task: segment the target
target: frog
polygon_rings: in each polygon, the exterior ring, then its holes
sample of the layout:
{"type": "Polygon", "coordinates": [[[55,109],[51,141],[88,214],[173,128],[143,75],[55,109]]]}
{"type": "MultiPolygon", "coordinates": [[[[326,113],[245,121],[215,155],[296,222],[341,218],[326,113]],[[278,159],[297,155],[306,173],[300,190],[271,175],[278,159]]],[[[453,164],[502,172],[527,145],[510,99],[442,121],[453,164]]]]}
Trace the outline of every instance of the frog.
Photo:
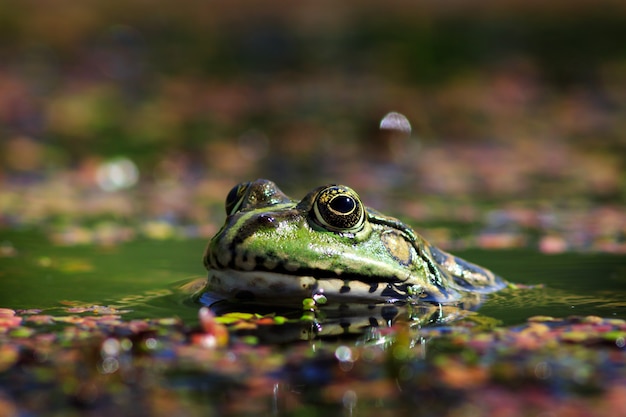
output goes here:
{"type": "Polygon", "coordinates": [[[225,201],[226,218],[224,224],[210,240],[204,253],[203,262],[208,272],[206,290],[224,300],[281,306],[300,306],[305,299],[321,300],[325,303],[388,304],[419,303],[458,304],[507,287],[508,282],[488,269],[452,255],[430,243],[406,223],[364,205],[357,192],[345,185],[329,184],[316,187],[299,200],[290,198],[272,181],[264,179],[239,183],[229,191],[225,201]]]}

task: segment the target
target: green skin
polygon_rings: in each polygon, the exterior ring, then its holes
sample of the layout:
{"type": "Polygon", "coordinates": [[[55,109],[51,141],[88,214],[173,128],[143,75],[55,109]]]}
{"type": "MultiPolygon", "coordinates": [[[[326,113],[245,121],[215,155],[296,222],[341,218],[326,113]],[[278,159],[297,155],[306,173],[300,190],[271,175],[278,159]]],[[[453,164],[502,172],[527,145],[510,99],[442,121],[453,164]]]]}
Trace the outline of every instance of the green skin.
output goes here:
{"type": "Polygon", "coordinates": [[[207,288],[211,292],[226,299],[285,305],[301,305],[303,298],[323,296],[328,302],[385,303],[424,301],[440,303],[455,303],[476,299],[476,295],[497,291],[508,284],[490,271],[449,254],[433,246],[401,221],[363,206],[357,194],[348,187],[332,185],[315,188],[300,201],[290,199],[271,181],[260,179],[253,182],[243,183],[233,188],[226,200],[227,217],[224,225],[211,240],[204,255],[204,263],[209,271],[207,288]]]}

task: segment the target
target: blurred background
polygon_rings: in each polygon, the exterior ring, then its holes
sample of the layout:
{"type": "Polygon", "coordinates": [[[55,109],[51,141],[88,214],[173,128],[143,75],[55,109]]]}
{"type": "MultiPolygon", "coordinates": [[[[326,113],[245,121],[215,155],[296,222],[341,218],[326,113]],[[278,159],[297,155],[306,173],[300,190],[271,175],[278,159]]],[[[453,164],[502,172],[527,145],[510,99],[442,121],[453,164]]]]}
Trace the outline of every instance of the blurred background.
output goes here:
{"type": "Polygon", "coordinates": [[[0,9],[0,229],[40,227],[58,244],[115,243],[143,234],[152,237],[209,237],[223,221],[223,201],[232,185],[259,177],[272,179],[293,198],[300,198],[311,188],[326,182],[346,183],[359,192],[366,204],[406,220],[442,246],[507,247],[533,245],[547,253],[573,249],[626,252],[626,4],[622,1],[562,0],[550,1],[392,1],[301,2],[112,0],[70,1],[3,0],[0,9]],[[407,116],[411,132],[380,129],[382,119],[391,111],[407,116]]]}

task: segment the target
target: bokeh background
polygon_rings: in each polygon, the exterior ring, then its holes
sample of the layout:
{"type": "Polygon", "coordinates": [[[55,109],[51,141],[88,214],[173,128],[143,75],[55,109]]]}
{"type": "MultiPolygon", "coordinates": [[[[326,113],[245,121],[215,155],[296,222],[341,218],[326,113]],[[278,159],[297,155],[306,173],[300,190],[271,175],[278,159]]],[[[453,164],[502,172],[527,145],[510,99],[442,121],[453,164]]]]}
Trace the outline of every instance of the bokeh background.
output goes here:
{"type": "Polygon", "coordinates": [[[296,199],[323,182],[340,182],[357,189],[367,204],[407,220],[443,247],[474,246],[490,247],[535,246],[545,252],[572,250],[626,251],[626,4],[622,1],[564,0],[544,1],[327,1],[141,1],[3,0],[0,9],[0,229],[39,227],[57,244],[115,243],[143,235],[155,238],[210,236],[223,221],[223,198],[234,184],[259,177],[272,179],[296,199]],[[381,119],[391,110],[405,115],[413,127],[410,135],[380,130],[381,119]]]}

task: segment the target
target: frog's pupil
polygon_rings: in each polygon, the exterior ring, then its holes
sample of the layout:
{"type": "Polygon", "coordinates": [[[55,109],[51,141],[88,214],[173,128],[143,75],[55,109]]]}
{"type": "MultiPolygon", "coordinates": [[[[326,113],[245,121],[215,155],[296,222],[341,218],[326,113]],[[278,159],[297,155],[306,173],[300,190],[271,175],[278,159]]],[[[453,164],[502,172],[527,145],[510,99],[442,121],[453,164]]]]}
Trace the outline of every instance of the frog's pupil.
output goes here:
{"type": "Polygon", "coordinates": [[[353,211],[356,205],[354,199],[348,196],[337,196],[331,200],[329,204],[331,208],[335,211],[339,213],[347,214],[353,211]]]}

